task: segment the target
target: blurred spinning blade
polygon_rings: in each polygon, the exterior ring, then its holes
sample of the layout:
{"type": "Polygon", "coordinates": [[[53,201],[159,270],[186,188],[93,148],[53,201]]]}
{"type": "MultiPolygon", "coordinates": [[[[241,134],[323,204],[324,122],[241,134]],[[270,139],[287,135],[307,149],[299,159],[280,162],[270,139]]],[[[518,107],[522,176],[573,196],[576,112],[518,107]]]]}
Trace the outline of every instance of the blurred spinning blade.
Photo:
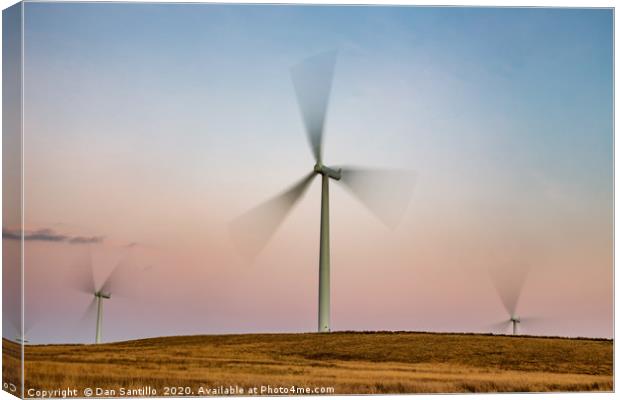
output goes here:
{"type": "Polygon", "coordinates": [[[511,316],[515,316],[520,296],[525,282],[530,269],[530,265],[524,262],[511,261],[506,263],[501,267],[491,269],[489,272],[497,292],[507,313],[511,316]]]}
{"type": "Polygon", "coordinates": [[[80,317],[79,322],[80,330],[89,330],[93,328],[96,317],[97,300],[93,293],[91,300],[88,305],[84,310],[80,317]]]}
{"type": "Polygon", "coordinates": [[[265,246],[297,202],[302,198],[313,178],[316,173],[312,172],[307,175],[288,189],[273,198],[250,210],[236,219],[231,224],[231,236],[234,243],[241,253],[250,258],[254,258],[265,246]]]}
{"type": "Polygon", "coordinates": [[[409,205],[415,182],[416,176],[414,172],[403,170],[388,170],[343,166],[341,170],[341,183],[364,205],[389,228],[395,228],[401,220],[409,205]]]}
{"type": "Polygon", "coordinates": [[[140,284],[143,279],[142,272],[145,270],[135,267],[133,253],[131,249],[126,249],[115,266],[101,286],[101,291],[107,294],[111,294],[113,299],[118,297],[135,300],[139,291],[140,284]]]}
{"type": "Polygon", "coordinates": [[[501,321],[487,326],[486,328],[492,333],[497,333],[504,334],[508,332],[508,330],[512,325],[512,323],[510,319],[506,319],[506,320],[501,321]]]}
{"type": "Polygon", "coordinates": [[[520,321],[519,328],[520,332],[526,334],[530,334],[533,332],[538,332],[543,331],[549,326],[549,322],[554,320],[551,318],[537,315],[537,316],[520,317],[520,321]]]}
{"type": "Polygon", "coordinates": [[[327,110],[329,102],[337,53],[336,51],[330,51],[309,58],[291,68],[291,75],[297,98],[298,103],[304,122],[308,139],[315,161],[320,163],[322,159],[323,134],[327,110]]]}
{"type": "Polygon", "coordinates": [[[97,289],[96,288],[93,269],[92,256],[90,249],[86,249],[79,254],[73,266],[71,286],[74,289],[93,296],[97,289]]]}

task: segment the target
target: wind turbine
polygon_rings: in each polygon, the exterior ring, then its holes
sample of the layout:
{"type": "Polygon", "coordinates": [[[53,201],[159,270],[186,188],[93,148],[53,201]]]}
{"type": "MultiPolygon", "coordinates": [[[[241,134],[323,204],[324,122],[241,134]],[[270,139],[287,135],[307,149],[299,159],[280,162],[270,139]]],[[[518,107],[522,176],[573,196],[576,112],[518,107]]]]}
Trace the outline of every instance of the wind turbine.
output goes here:
{"type": "Polygon", "coordinates": [[[323,159],[323,143],[325,120],[328,107],[336,59],[336,52],[327,52],[307,59],[291,68],[292,81],[305,127],[308,140],[315,163],[311,170],[296,183],[280,194],[256,207],[233,221],[231,229],[233,238],[240,248],[253,258],[260,252],[294,206],[301,198],[317,175],[321,175],[321,195],[318,309],[318,332],[330,332],[330,270],[329,185],[330,179],[341,183],[388,226],[394,227],[407,208],[413,187],[414,175],[408,171],[383,170],[351,167],[326,166],[323,159]]]}
{"type": "Polygon", "coordinates": [[[491,326],[492,331],[496,331],[505,332],[510,326],[512,335],[517,335],[519,332],[519,324],[524,322],[529,325],[540,320],[536,317],[522,317],[515,314],[510,314],[510,318],[506,320],[501,321],[491,326]]]}
{"type": "Polygon", "coordinates": [[[15,333],[14,334],[14,342],[22,344],[26,344],[30,342],[28,339],[28,334],[30,330],[30,326],[24,324],[24,328],[22,333],[21,325],[18,321],[8,320],[9,324],[15,333]]]}
{"type": "Polygon", "coordinates": [[[33,289],[31,290],[24,290],[25,294],[22,298],[24,302],[23,305],[23,311],[20,306],[16,311],[15,307],[9,307],[5,311],[3,320],[9,328],[8,336],[12,338],[15,343],[26,344],[30,343],[29,337],[33,327],[37,326],[40,321],[41,312],[40,305],[36,303],[34,297],[27,294],[37,292],[33,289]]]}
{"type": "Polygon", "coordinates": [[[79,269],[76,274],[77,280],[75,287],[80,291],[89,295],[93,296],[92,299],[84,313],[82,319],[90,318],[96,312],[95,344],[100,344],[102,340],[103,316],[103,309],[104,301],[112,299],[113,287],[117,293],[120,288],[132,281],[122,274],[127,271],[127,256],[123,255],[112,271],[101,285],[96,285],[93,268],[92,256],[89,251],[87,257],[80,262],[77,266],[79,269]]]}
{"type": "Polygon", "coordinates": [[[530,317],[522,318],[516,313],[518,304],[524,284],[530,269],[528,264],[507,263],[503,268],[490,271],[491,277],[497,292],[507,313],[509,318],[492,325],[492,330],[499,330],[505,332],[510,325],[513,336],[518,333],[518,325],[524,322],[533,322],[536,318],[530,317]]]}

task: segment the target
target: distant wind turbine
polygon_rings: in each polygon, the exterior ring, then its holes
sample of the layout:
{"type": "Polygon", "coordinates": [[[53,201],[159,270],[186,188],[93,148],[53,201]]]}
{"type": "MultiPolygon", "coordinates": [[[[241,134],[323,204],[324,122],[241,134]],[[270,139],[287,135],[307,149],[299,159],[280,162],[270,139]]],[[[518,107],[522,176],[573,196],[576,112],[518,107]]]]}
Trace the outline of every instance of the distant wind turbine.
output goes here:
{"type": "MultiPolygon", "coordinates": [[[[21,307],[14,307],[21,304],[12,304],[5,312],[3,321],[7,323],[9,330],[8,335],[10,339],[16,342],[25,344],[30,343],[30,334],[35,326],[39,325],[41,317],[41,312],[40,305],[34,302],[34,297],[24,295],[23,312],[21,307]]],[[[35,290],[25,291],[32,294],[35,290]]]]}
{"type": "Polygon", "coordinates": [[[135,284],[135,281],[129,278],[126,274],[128,266],[126,254],[123,256],[102,284],[97,286],[95,281],[93,267],[92,256],[90,251],[86,258],[78,264],[79,269],[75,288],[82,292],[93,296],[91,301],[83,314],[82,319],[86,319],[96,314],[95,344],[100,344],[102,340],[103,316],[103,309],[104,301],[111,299],[113,293],[124,292],[128,292],[132,283],[135,284]]]}
{"type": "Polygon", "coordinates": [[[323,162],[323,143],[325,120],[328,107],[336,59],[336,52],[328,52],[307,59],[291,69],[292,80],[305,126],[307,136],[315,163],[311,171],[285,191],[244,214],[233,221],[231,228],[232,237],[239,247],[252,257],[256,256],[264,247],[296,203],[301,199],[315,176],[320,175],[322,181],[320,227],[318,326],[318,332],[330,332],[330,245],[329,212],[329,183],[330,179],[341,183],[388,226],[392,227],[397,224],[408,206],[414,182],[414,174],[409,171],[382,170],[363,168],[326,166],[323,162]]]}
{"type": "Polygon", "coordinates": [[[504,333],[510,326],[513,336],[519,332],[518,325],[522,323],[534,322],[537,318],[531,317],[521,318],[517,313],[518,304],[524,284],[530,269],[528,264],[519,264],[511,263],[506,265],[502,270],[498,269],[491,271],[491,277],[495,287],[509,318],[491,325],[492,330],[498,330],[504,333]]]}
{"type": "Polygon", "coordinates": [[[14,342],[21,343],[25,344],[30,342],[28,338],[29,333],[31,329],[31,327],[25,319],[24,323],[23,332],[22,331],[21,324],[19,320],[15,321],[13,319],[9,319],[8,322],[14,332],[15,332],[14,337],[14,342]]]}

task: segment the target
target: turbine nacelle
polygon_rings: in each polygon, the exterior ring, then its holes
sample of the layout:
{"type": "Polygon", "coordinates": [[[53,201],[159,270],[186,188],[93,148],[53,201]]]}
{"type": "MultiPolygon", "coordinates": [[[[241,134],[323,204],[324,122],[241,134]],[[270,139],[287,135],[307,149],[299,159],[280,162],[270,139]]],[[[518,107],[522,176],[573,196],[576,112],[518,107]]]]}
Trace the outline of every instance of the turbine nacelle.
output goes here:
{"type": "Polygon", "coordinates": [[[107,293],[102,291],[97,291],[99,292],[95,292],[94,296],[97,298],[111,299],[111,293],[107,293]]]}
{"type": "Polygon", "coordinates": [[[315,173],[323,175],[336,180],[340,180],[342,175],[341,173],[341,169],[340,168],[336,170],[323,165],[320,163],[316,163],[314,167],[314,171],[315,173]]]}

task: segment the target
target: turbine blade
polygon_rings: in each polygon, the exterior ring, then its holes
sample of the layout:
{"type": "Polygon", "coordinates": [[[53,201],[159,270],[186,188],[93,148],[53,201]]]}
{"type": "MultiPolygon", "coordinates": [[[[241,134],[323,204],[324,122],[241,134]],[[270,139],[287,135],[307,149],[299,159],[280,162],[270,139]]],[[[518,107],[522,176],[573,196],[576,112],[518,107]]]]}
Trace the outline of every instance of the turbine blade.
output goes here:
{"type": "Polygon", "coordinates": [[[288,189],[273,198],[250,210],[233,221],[230,227],[230,232],[233,242],[241,253],[249,258],[254,258],[266,245],[293,207],[301,198],[309,186],[316,173],[312,172],[307,175],[288,189]]]}
{"type": "Polygon", "coordinates": [[[535,334],[533,335],[549,334],[549,329],[554,327],[558,323],[557,319],[552,316],[543,316],[535,315],[537,316],[520,317],[520,322],[518,326],[519,332],[523,334],[535,334]]]}
{"type": "Polygon", "coordinates": [[[523,322],[532,323],[536,323],[541,322],[545,320],[545,318],[537,316],[530,316],[526,317],[520,317],[520,321],[523,322]]]}
{"type": "Polygon", "coordinates": [[[114,297],[131,297],[132,292],[140,278],[136,274],[136,270],[132,268],[131,255],[130,249],[128,249],[121,257],[106,279],[101,287],[101,291],[105,293],[110,294],[114,297]]]}
{"type": "Polygon", "coordinates": [[[24,309],[23,333],[26,338],[31,331],[33,327],[36,326],[41,317],[41,312],[40,307],[35,304],[34,301],[27,297],[25,297],[24,302],[25,311],[24,309]]]}
{"type": "Polygon", "coordinates": [[[13,318],[7,318],[2,321],[11,329],[7,329],[8,333],[8,337],[5,337],[10,340],[14,340],[17,337],[21,337],[21,325],[18,321],[17,323],[13,318]]]}
{"type": "Polygon", "coordinates": [[[90,249],[80,253],[73,266],[70,284],[73,289],[92,295],[96,292],[96,287],[93,270],[92,255],[90,249]]]}
{"type": "Polygon", "coordinates": [[[97,300],[94,296],[94,294],[91,294],[91,299],[79,318],[76,322],[75,327],[75,331],[80,338],[88,337],[87,343],[92,342],[92,338],[94,334],[96,327],[97,300]]]}
{"type": "Polygon", "coordinates": [[[309,143],[316,162],[322,161],[322,148],[324,125],[331,91],[333,76],[337,53],[336,51],[331,51],[311,57],[305,60],[291,68],[291,75],[297,98],[298,103],[304,122],[309,143]]]}
{"type": "Polygon", "coordinates": [[[527,317],[520,317],[520,323],[527,328],[531,328],[534,327],[539,326],[542,324],[548,323],[550,319],[548,318],[543,317],[539,316],[529,316],[527,317]]]}
{"type": "Polygon", "coordinates": [[[15,309],[15,307],[10,307],[3,311],[3,324],[10,329],[3,328],[3,333],[6,329],[8,332],[8,339],[12,340],[17,337],[21,337],[22,331],[22,317],[21,308],[15,309]]]}
{"type": "Polygon", "coordinates": [[[498,322],[492,324],[485,327],[492,333],[498,333],[503,334],[507,332],[509,327],[511,326],[511,322],[508,318],[508,320],[505,320],[498,322]]]}
{"type": "Polygon", "coordinates": [[[92,319],[97,316],[96,315],[97,299],[96,299],[93,294],[93,297],[89,303],[89,304],[85,310],[82,314],[80,318],[80,323],[90,323],[92,319]]]}
{"type": "Polygon", "coordinates": [[[395,228],[401,220],[409,205],[415,182],[415,172],[403,170],[387,170],[352,167],[342,167],[340,182],[388,227],[395,228]]]}
{"type": "Polygon", "coordinates": [[[489,273],[498,294],[506,311],[511,316],[515,316],[518,303],[524,284],[530,269],[529,264],[522,262],[518,262],[514,260],[510,260],[502,265],[502,267],[491,269],[489,273]]]}

